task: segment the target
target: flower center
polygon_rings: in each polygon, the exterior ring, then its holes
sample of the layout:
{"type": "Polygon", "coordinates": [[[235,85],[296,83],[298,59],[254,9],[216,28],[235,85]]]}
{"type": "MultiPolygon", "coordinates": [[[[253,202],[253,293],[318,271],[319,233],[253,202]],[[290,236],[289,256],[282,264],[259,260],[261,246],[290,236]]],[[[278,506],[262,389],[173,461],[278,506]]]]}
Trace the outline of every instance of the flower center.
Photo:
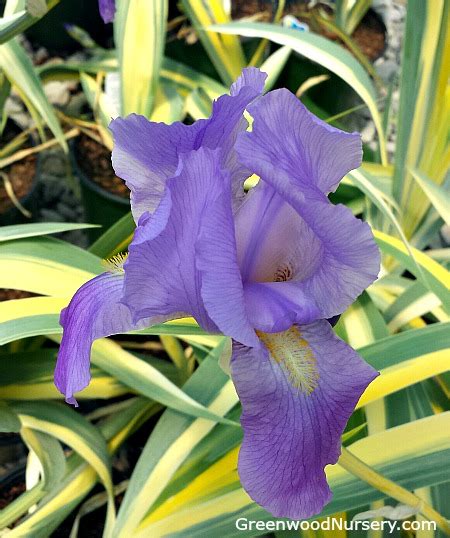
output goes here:
{"type": "Polygon", "coordinates": [[[283,370],[286,374],[291,385],[306,395],[311,394],[318,385],[319,376],[316,359],[309,345],[306,340],[302,338],[301,333],[297,327],[293,326],[286,331],[277,333],[264,333],[256,330],[258,336],[264,344],[268,350],[272,359],[281,366],[283,370]]]}
{"type": "Polygon", "coordinates": [[[292,266],[290,263],[286,263],[286,264],[280,267],[278,267],[274,275],[273,280],[275,282],[285,282],[291,280],[293,277],[294,271],[292,266]]]}
{"type": "Polygon", "coordinates": [[[109,273],[114,274],[123,274],[124,272],[123,266],[128,256],[128,253],[120,253],[115,255],[110,258],[102,260],[102,265],[109,273]]]}

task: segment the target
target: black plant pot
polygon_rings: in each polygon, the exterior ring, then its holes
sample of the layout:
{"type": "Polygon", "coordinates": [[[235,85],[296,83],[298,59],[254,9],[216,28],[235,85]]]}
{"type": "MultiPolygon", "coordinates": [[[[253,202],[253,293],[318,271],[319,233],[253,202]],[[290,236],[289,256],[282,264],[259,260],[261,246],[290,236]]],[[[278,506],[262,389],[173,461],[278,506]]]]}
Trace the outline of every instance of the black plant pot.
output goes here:
{"type": "Polygon", "coordinates": [[[92,228],[87,230],[89,237],[92,242],[99,238],[108,228],[114,224],[130,210],[130,204],[129,199],[121,197],[109,192],[103,188],[86,174],[79,165],[77,157],[76,142],[70,143],[70,156],[74,170],[80,181],[82,199],[85,212],[85,218],[87,223],[101,225],[103,228],[92,228]]]}
{"type": "MultiPolygon", "coordinates": [[[[26,453],[24,448],[24,444],[21,438],[18,434],[4,434],[0,434],[0,467],[6,463],[14,462],[18,461],[25,456],[26,453]]],[[[7,476],[12,473],[0,474],[0,488],[7,482],[7,476]]]]}
{"type": "Polygon", "coordinates": [[[96,42],[104,47],[112,40],[112,24],[105,25],[99,15],[98,0],[63,0],[52,9],[40,20],[26,31],[25,35],[31,40],[35,47],[45,47],[51,54],[55,54],[63,57],[67,54],[82,49],[81,45],[68,34],[65,28],[65,24],[71,24],[79,26],[86,30],[96,42]]]}

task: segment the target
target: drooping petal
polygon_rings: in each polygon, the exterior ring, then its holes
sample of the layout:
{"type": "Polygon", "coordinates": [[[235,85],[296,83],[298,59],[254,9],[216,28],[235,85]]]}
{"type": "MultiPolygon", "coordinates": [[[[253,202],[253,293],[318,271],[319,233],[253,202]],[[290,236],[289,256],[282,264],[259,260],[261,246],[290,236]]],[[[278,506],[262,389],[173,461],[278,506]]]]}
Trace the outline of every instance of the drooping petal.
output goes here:
{"type": "Polygon", "coordinates": [[[351,170],[360,166],[362,157],[361,139],[359,133],[346,133],[327,124],[310,112],[306,108],[292,93],[285,89],[279,89],[269,93],[248,107],[249,112],[253,118],[252,131],[241,135],[237,148],[238,153],[242,154],[244,164],[251,153],[255,172],[269,182],[269,176],[273,176],[273,181],[286,181],[291,183],[291,188],[300,187],[304,189],[309,186],[326,194],[335,190],[342,177],[351,170]],[[260,175],[259,170],[265,172],[260,175]]]}
{"type": "Polygon", "coordinates": [[[223,166],[230,171],[233,184],[233,192],[237,197],[241,196],[243,182],[248,176],[248,170],[237,162],[234,144],[238,133],[246,129],[247,123],[243,117],[243,113],[248,104],[262,92],[266,75],[255,68],[247,68],[232,87],[232,95],[223,95],[214,103],[211,117],[206,120],[199,120],[190,126],[177,122],[170,125],[148,121],[145,117],[133,114],[125,118],[117,118],[111,122],[110,127],[114,137],[114,146],[112,154],[112,161],[116,174],[124,179],[131,192],[131,207],[136,223],[144,212],[154,212],[164,192],[166,181],[176,173],[180,154],[202,147],[214,149],[222,148],[223,166]]]}
{"type": "Polygon", "coordinates": [[[221,169],[221,151],[202,148],[180,156],[180,166],[176,176],[168,180],[166,192],[162,202],[153,215],[144,215],[129,249],[130,253],[125,268],[124,302],[130,307],[136,320],[157,315],[193,315],[202,327],[211,332],[222,332],[247,345],[254,345],[256,337],[246,315],[241,278],[237,265],[232,216],[229,174],[221,169]]]}
{"type": "Polygon", "coordinates": [[[260,335],[266,346],[259,349],[235,345],[231,362],[231,372],[243,409],[241,419],[244,435],[239,457],[239,474],[242,485],[251,497],[276,517],[304,519],[319,513],[332,496],[323,470],[326,465],[336,463],[340,453],[340,437],[361,394],[377,374],[346,344],[335,336],[328,322],[320,321],[298,328],[294,327],[283,333],[260,335]]]}
{"type": "Polygon", "coordinates": [[[109,23],[113,21],[114,19],[116,8],[115,4],[115,0],[99,0],[99,8],[100,14],[102,18],[105,23],[109,23]]]}
{"type": "MultiPolygon", "coordinates": [[[[320,314],[316,319],[332,317],[343,312],[367,286],[375,280],[379,271],[380,255],[369,226],[354,217],[350,211],[342,205],[334,206],[325,199],[312,200],[305,197],[299,188],[288,188],[283,192],[278,191],[264,180],[260,180],[257,186],[251,190],[235,215],[235,221],[238,258],[244,284],[259,282],[280,282],[292,301],[307,308],[308,303],[316,305],[320,314]]],[[[298,320],[292,319],[293,323],[309,322],[313,319],[301,320],[304,310],[300,309],[298,320]]],[[[283,321],[293,318],[293,310],[283,321]]],[[[264,310],[258,310],[253,315],[262,315],[264,310]]]]}
{"type": "Polygon", "coordinates": [[[76,401],[73,395],[87,386],[90,380],[90,356],[92,343],[95,339],[144,327],[162,320],[142,320],[137,323],[133,323],[129,309],[119,302],[123,292],[123,274],[111,273],[103,273],[84,284],[76,293],[66,308],[61,312],[60,321],[63,328],[63,335],[59,350],[55,374],[55,384],[59,391],[65,395],[67,402],[76,405],[76,401]]]}

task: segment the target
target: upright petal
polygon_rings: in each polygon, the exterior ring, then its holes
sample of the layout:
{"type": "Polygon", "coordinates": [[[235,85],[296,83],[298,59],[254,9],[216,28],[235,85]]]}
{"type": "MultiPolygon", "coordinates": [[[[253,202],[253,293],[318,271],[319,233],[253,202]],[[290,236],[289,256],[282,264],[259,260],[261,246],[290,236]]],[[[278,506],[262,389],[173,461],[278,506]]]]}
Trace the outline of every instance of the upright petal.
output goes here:
{"type": "Polygon", "coordinates": [[[130,307],[136,320],[157,315],[193,315],[206,330],[224,333],[247,345],[255,344],[255,334],[246,317],[241,278],[237,265],[232,216],[229,174],[221,169],[221,151],[202,148],[181,156],[178,173],[167,182],[166,193],[162,202],[154,214],[142,217],[133,241],[129,248],[130,254],[125,266],[124,302],[130,307]]]}
{"type": "Polygon", "coordinates": [[[262,94],[267,76],[267,74],[254,67],[249,67],[243,69],[241,76],[232,84],[230,88],[230,92],[231,96],[237,96],[243,87],[248,87],[252,88],[256,95],[262,94]]]}
{"type": "Polygon", "coordinates": [[[222,147],[223,165],[230,171],[234,187],[233,191],[237,197],[241,196],[243,182],[248,176],[248,170],[237,162],[234,146],[237,134],[246,129],[247,123],[243,117],[243,113],[248,104],[262,92],[266,75],[255,68],[247,68],[232,87],[232,96],[223,95],[214,103],[211,117],[206,120],[200,120],[191,125],[185,125],[179,122],[169,125],[149,121],[145,117],[133,114],[125,118],[117,118],[111,122],[110,127],[114,137],[114,146],[112,154],[112,161],[116,174],[124,179],[131,192],[131,207],[136,223],[144,212],[154,212],[164,192],[166,181],[176,173],[180,154],[202,147],[214,149],[222,147]]]}
{"type": "Polygon", "coordinates": [[[241,419],[244,435],[239,457],[239,475],[244,488],[252,498],[276,517],[287,517],[293,519],[305,519],[319,513],[332,496],[326,481],[324,466],[336,463],[340,454],[340,439],[346,424],[361,394],[377,374],[346,344],[335,336],[327,320],[270,335],[260,334],[266,347],[248,348],[235,344],[231,364],[231,372],[243,409],[241,419]]]}
{"type": "Polygon", "coordinates": [[[238,153],[242,155],[244,164],[248,164],[250,154],[252,157],[251,162],[256,165],[254,171],[268,181],[271,176],[274,181],[288,181],[292,187],[313,187],[326,194],[335,190],[342,177],[351,170],[360,166],[362,157],[361,139],[358,133],[346,133],[327,124],[310,112],[306,108],[292,93],[285,89],[270,92],[247,108],[253,118],[252,131],[241,136],[237,146],[238,153]]]}
{"type": "Polygon", "coordinates": [[[132,114],[124,118],[118,118],[112,121],[109,126],[113,134],[114,140],[114,145],[112,153],[112,163],[116,174],[124,180],[131,192],[131,206],[134,218],[137,223],[141,215],[147,211],[151,213],[156,209],[164,193],[166,181],[175,174],[178,164],[179,153],[190,151],[194,146],[196,137],[206,121],[202,120],[192,125],[187,125],[177,122],[170,125],[152,122],[143,116],[132,114]]]}
{"type": "Polygon", "coordinates": [[[105,23],[109,23],[113,21],[114,19],[116,8],[115,4],[115,0],[99,0],[99,8],[100,14],[102,18],[105,23]]]}
{"type": "Polygon", "coordinates": [[[202,216],[198,240],[195,246],[196,264],[201,276],[201,296],[208,314],[222,333],[232,337],[236,340],[247,345],[258,345],[258,340],[253,330],[253,325],[248,315],[247,303],[244,299],[243,285],[237,259],[236,243],[231,202],[231,191],[229,182],[225,182],[222,193],[211,206],[202,216]]]}
{"type": "Polygon", "coordinates": [[[225,95],[219,98],[213,105],[212,115],[209,121],[198,135],[196,143],[196,148],[203,146],[213,149],[218,147],[222,148],[223,165],[230,173],[231,179],[234,210],[240,205],[244,195],[243,183],[251,173],[238,159],[235,147],[238,134],[246,130],[248,123],[242,114],[248,105],[262,93],[267,75],[256,68],[250,67],[244,69],[241,75],[231,87],[231,96],[225,95]]]}
{"type": "Polygon", "coordinates": [[[66,308],[61,312],[60,321],[63,328],[63,335],[59,350],[55,374],[55,384],[59,391],[65,395],[67,403],[78,405],[73,395],[87,386],[90,380],[90,355],[92,343],[95,339],[148,326],[160,320],[142,320],[137,323],[133,323],[129,309],[124,305],[120,303],[123,291],[123,274],[111,272],[99,275],[86,283],[78,290],[66,308]]]}
{"type": "MultiPolygon", "coordinates": [[[[295,276],[291,279],[319,308],[324,319],[342,313],[367,286],[376,278],[379,268],[379,253],[368,225],[355,218],[347,208],[330,204],[324,193],[333,190],[346,172],[360,164],[361,154],[359,135],[345,133],[329,126],[314,116],[287,90],[278,90],[268,94],[249,106],[249,110],[254,119],[252,131],[240,134],[236,147],[241,161],[273,188],[283,201],[291,207],[290,218],[284,205],[277,213],[286,215],[277,226],[272,227],[271,235],[280,234],[282,229],[288,230],[288,222],[297,229],[297,241],[285,241],[291,250],[290,258],[284,259],[285,269],[292,273],[293,266],[308,268],[308,275],[295,276]],[[298,218],[293,217],[291,213],[297,213],[298,218]]],[[[276,196],[272,196],[269,207],[273,213],[277,204],[282,206],[276,196]]],[[[264,254],[265,264],[257,263],[255,267],[268,269],[270,256],[264,254]]],[[[283,248],[286,252],[288,247],[279,247],[277,242],[271,252],[276,252],[283,248]]],[[[237,234],[239,254],[240,235],[237,234]]],[[[264,196],[259,194],[262,204],[264,196]]]]}

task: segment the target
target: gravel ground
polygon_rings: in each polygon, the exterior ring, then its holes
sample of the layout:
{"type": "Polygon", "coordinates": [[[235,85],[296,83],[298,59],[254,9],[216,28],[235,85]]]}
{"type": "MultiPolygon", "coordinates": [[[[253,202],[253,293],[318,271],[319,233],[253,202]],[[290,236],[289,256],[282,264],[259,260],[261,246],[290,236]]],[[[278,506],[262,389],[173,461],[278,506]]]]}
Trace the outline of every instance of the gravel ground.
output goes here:
{"type": "MultiPolygon", "coordinates": [[[[398,86],[401,61],[401,51],[405,20],[406,16],[406,0],[373,0],[373,8],[382,18],[387,30],[386,34],[387,40],[386,47],[382,57],[375,61],[374,65],[381,78],[387,87],[393,83],[394,87],[392,97],[390,126],[387,138],[387,151],[392,158],[395,148],[395,141],[396,131],[395,124],[392,120],[395,116],[398,110],[399,94],[398,86]]],[[[354,114],[351,120],[352,127],[360,131],[362,136],[363,142],[369,145],[372,149],[376,149],[376,139],[377,137],[375,127],[368,110],[364,109],[354,114]]]]}
{"type": "MultiPolygon", "coordinates": [[[[83,207],[80,198],[77,179],[73,174],[72,168],[68,157],[58,148],[52,148],[41,155],[40,165],[41,171],[38,195],[40,203],[37,221],[42,222],[85,222],[83,207]]],[[[64,240],[81,247],[87,247],[88,242],[85,230],[73,230],[58,235],[64,240]]]]}
{"type": "MultiPolygon", "coordinates": [[[[86,222],[80,195],[78,178],[74,174],[69,157],[58,147],[53,147],[39,153],[39,180],[37,193],[38,205],[37,214],[33,215],[33,221],[42,222],[86,222]]],[[[50,103],[67,114],[77,117],[85,104],[84,94],[78,89],[78,84],[72,81],[64,82],[55,81],[46,84],[44,88],[50,103]]],[[[10,117],[24,130],[32,126],[32,121],[18,95],[13,92],[7,100],[5,106],[10,117]]],[[[58,237],[83,248],[89,246],[85,230],[74,230],[56,235],[58,237]]],[[[33,51],[26,39],[22,38],[22,43],[35,64],[39,65],[48,60],[48,54],[44,48],[33,51]]],[[[67,59],[67,61],[78,61],[87,58],[81,53],[77,53],[67,59]]]]}

